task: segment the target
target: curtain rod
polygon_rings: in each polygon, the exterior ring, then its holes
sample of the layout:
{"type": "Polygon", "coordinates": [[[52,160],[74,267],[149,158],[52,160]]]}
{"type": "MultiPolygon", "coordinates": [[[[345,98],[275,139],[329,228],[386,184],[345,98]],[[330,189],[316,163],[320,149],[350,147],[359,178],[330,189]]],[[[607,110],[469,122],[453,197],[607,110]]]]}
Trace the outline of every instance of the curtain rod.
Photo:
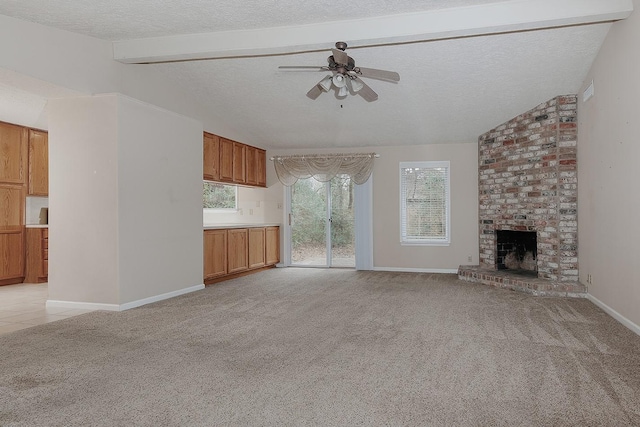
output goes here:
{"type": "Polygon", "coordinates": [[[275,156],[269,157],[271,161],[278,159],[301,158],[301,159],[308,158],[324,158],[347,157],[345,158],[354,157],[371,157],[378,158],[381,156],[376,153],[337,153],[335,154],[305,154],[291,155],[275,156]]]}

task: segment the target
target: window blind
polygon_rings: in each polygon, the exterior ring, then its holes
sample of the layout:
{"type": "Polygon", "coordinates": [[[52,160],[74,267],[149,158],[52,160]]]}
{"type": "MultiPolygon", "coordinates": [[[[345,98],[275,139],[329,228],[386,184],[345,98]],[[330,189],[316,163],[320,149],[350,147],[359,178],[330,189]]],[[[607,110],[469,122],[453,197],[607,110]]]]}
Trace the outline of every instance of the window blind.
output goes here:
{"type": "Polygon", "coordinates": [[[401,225],[401,242],[419,244],[448,244],[450,239],[449,208],[450,203],[449,176],[449,161],[445,162],[404,162],[400,163],[401,225]]]}

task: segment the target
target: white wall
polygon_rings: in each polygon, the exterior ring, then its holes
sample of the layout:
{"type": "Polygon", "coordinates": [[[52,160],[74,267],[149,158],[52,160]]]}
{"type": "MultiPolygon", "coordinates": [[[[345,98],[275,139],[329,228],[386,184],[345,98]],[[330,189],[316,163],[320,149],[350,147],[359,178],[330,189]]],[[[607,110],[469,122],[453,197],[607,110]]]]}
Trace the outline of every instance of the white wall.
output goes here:
{"type": "Polygon", "coordinates": [[[373,216],[374,236],[374,265],[377,269],[444,270],[456,271],[460,264],[477,264],[479,247],[478,238],[478,155],[477,142],[464,144],[437,144],[416,146],[388,147],[375,150],[382,155],[374,168],[374,212],[373,216]],[[400,241],[400,200],[399,163],[406,161],[450,161],[451,184],[451,246],[401,246],[400,241]],[[468,262],[468,256],[472,256],[472,261],[468,262]]]}
{"type": "Polygon", "coordinates": [[[640,330],[640,274],[637,266],[638,246],[640,239],[640,199],[638,195],[640,148],[640,49],[640,0],[633,0],[635,12],[628,19],[614,23],[580,91],[578,148],[579,210],[578,214],[580,281],[587,284],[589,293],[602,305],[608,307],[613,314],[636,324],[636,332],[640,330]],[[593,79],[595,95],[586,102],[582,103],[582,93],[593,79]],[[591,283],[587,283],[588,275],[592,277],[591,283]]]}
{"type": "Polygon", "coordinates": [[[49,189],[49,300],[110,304],[119,304],[120,298],[118,284],[118,237],[117,150],[118,132],[117,97],[112,96],[59,99],[52,102],[49,114],[50,129],[49,134],[49,189]]]}
{"type": "MultiPolygon", "coordinates": [[[[151,65],[126,65],[113,60],[112,43],[102,40],[0,15],[0,90],[4,80],[25,92],[29,91],[44,97],[65,97],[68,93],[81,94],[120,93],[201,121],[209,131],[233,137],[224,124],[219,122],[192,98],[186,95],[177,82],[168,80],[151,65]]],[[[24,115],[31,123],[12,119],[10,111],[0,108],[0,113],[5,112],[5,116],[0,116],[1,120],[28,126],[47,129],[46,120],[32,112],[24,115]]],[[[29,108],[38,107],[33,99],[26,99],[29,108]]],[[[20,102],[19,96],[15,94],[15,101],[20,102]]]]}
{"type": "Polygon", "coordinates": [[[118,96],[118,174],[117,178],[118,200],[118,259],[121,304],[175,291],[203,283],[203,236],[201,219],[202,211],[202,166],[203,162],[202,137],[203,129],[199,122],[123,96],[118,96]]]}
{"type": "Polygon", "coordinates": [[[203,262],[202,258],[201,189],[202,169],[193,165],[202,165],[202,125],[196,121],[120,95],[102,95],[90,97],[68,98],[51,101],[49,114],[50,168],[50,223],[49,300],[57,303],[105,304],[107,309],[120,309],[125,305],[171,293],[179,293],[202,284],[203,262]]]}
{"type": "MultiPolygon", "coordinates": [[[[432,271],[455,272],[460,264],[477,264],[479,247],[478,238],[478,156],[477,141],[472,143],[456,144],[435,144],[397,147],[360,147],[352,149],[294,150],[276,150],[268,152],[268,156],[299,154],[342,152],[376,152],[381,156],[375,160],[373,172],[373,226],[374,268],[382,270],[432,271]],[[403,161],[435,161],[449,159],[451,166],[451,246],[439,246],[421,247],[400,245],[399,163],[403,161]],[[468,262],[468,256],[472,256],[472,261],[468,262]]],[[[274,198],[272,204],[282,203],[282,196],[276,200],[277,193],[283,194],[284,188],[277,180],[273,168],[273,164],[269,161],[267,166],[269,189],[274,198]]],[[[284,225],[286,210],[277,211],[284,225]]]]}

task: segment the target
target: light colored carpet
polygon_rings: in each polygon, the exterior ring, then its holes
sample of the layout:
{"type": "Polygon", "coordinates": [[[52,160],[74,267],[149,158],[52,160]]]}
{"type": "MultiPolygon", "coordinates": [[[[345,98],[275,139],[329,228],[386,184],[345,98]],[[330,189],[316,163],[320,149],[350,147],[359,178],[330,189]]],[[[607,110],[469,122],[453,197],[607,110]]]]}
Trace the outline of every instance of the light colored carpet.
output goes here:
{"type": "Polygon", "coordinates": [[[359,425],[510,426],[610,426],[640,425],[640,338],[585,299],[541,298],[459,281],[455,275],[442,275],[289,268],[272,270],[207,287],[201,291],[124,312],[96,312],[0,336],[0,426],[217,426],[238,425],[355,426],[359,425]]]}

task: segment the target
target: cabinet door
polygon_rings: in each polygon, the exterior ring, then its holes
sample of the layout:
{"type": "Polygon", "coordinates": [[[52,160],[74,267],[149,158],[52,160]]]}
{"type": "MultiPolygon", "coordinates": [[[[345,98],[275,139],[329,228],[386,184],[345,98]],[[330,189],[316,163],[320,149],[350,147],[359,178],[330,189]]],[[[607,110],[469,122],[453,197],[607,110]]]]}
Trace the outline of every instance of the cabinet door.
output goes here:
{"type": "Polygon", "coordinates": [[[256,159],[257,181],[257,185],[262,187],[266,187],[266,150],[257,149],[256,159]]]}
{"type": "Polygon", "coordinates": [[[26,184],[27,155],[27,138],[28,130],[22,127],[0,122],[0,183],[19,184],[26,184]]]}
{"type": "Polygon", "coordinates": [[[18,283],[22,282],[24,275],[24,238],[22,230],[18,231],[0,231],[0,284],[18,283]]]}
{"type": "Polygon", "coordinates": [[[41,131],[29,130],[28,155],[29,172],[28,177],[28,194],[36,196],[48,196],[48,177],[49,173],[48,148],[48,133],[41,131]]]}
{"type": "Polygon", "coordinates": [[[258,268],[265,266],[265,228],[249,228],[249,269],[258,268]]]}
{"type": "Polygon", "coordinates": [[[250,146],[246,146],[246,184],[252,185],[256,186],[258,182],[257,169],[257,163],[258,149],[250,146]]]}
{"type": "Polygon", "coordinates": [[[219,163],[220,171],[220,180],[227,182],[232,182],[234,174],[233,173],[233,158],[234,160],[233,152],[234,142],[225,138],[220,138],[220,159],[219,163]]]}
{"type": "Polygon", "coordinates": [[[237,183],[242,184],[246,183],[246,147],[243,143],[233,142],[233,182],[237,183]]]}
{"type": "Polygon", "coordinates": [[[218,136],[204,132],[203,141],[203,180],[217,181],[220,180],[220,139],[218,136]]]}
{"type": "Polygon", "coordinates": [[[271,265],[276,264],[280,261],[279,254],[280,256],[279,239],[279,227],[266,227],[265,232],[265,261],[266,265],[271,265]]]}
{"type": "Polygon", "coordinates": [[[244,271],[248,269],[248,229],[229,229],[227,232],[228,246],[228,274],[244,271]]]}
{"type": "Polygon", "coordinates": [[[204,230],[204,278],[207,279],[223,276],[227,274],[227,230],[204,230]]]}
{"type": "Polygon", "coordinates": [[[24,218],[24,208],[25,200],[23,186],[0,184],[0,231],[21,231],[22,229],[24,218]]]}

